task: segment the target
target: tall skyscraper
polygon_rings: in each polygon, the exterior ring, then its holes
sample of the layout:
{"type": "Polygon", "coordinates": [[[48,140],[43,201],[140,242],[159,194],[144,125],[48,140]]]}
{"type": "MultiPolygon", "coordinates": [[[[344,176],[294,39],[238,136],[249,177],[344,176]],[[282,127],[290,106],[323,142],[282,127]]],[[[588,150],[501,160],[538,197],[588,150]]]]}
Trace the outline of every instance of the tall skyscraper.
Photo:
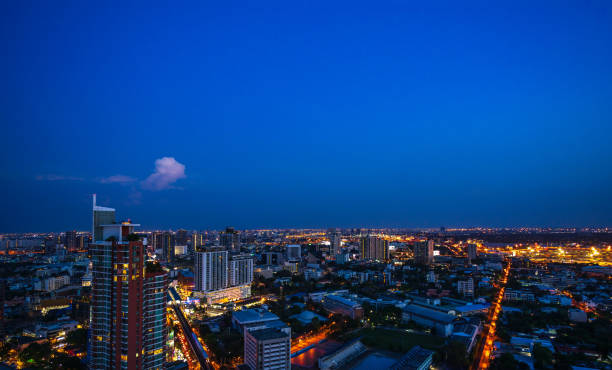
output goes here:
{"type": "Polygon", "coordinates": [[[162,258],[164,262],[173,263],[175,260],[175,237],[172,232],[163,232],[161,236],[160,235],[161,240],[162,258]]]}
{"type": "Polygon", "coordinates": [[[477,250],[477,245],[475,244],[468,244],[467,247],[467,252],[468,258],[470,262],[475,259],[476,259],[478,255],[477,250]]]}
{"type": "Polygon", "coordinates": [[[93,242],[100,241],[104,241],[102,232],[103,228],[102,225],[115,223],[115,209],[106,207],[96,206],[96,193],[93,196],[93,219],[92,240],[93,242]]]}
{"type": "Polygon", "coordinates": [[[245,254],[235,255],[231,256],[229,272],[230,285],[234,286],[246,284],[251,284],[253,280],[253,259],[251,255],[245,254]]]}
{"type": "Polygon", "coordinates": [[[202,233],[194,232],[193,233],[191,238],[192,242],[192,247],[194,251],[197,251],[200,247],[204,246],[204,236],[202,233]]]}
{"type": "Polygon", "coordinates": [[[291,337],[286,332],[276,328],[263,328],[265,329],[245,330],[244,345],[244,361],[252,370],[275,369],[291,369],[291,361],[290,357],[291,351],[291,337]]]}
{"type": "Polygon", "coordinates": [[[224,247],[231,252],[240,252],[240,237],[239,232],[235,231],[233,227],[227,227],[225,231],[220,233],[220,245],[224,247]]]}
{"type": "Polygon", "coordinates": [[[229,283],[228,274],[228,251],[220,248],[211,248],[207,250],[196,252],[195,265],[195,291],[208,292],[227,288],[229,283]]]}
{"type": "Polygon", "coordinates": [[[365,260],[374,260],[383,261],[389,259],[389,246],[388,241],[373,235],[367,235],[362,237],[360,242],[361,244],[361,258],[365,260]]]}
{"type": "Polygon", "coordinates": [[[428,240],[424,242],[417,242],[414,246],[414,259],[416,263],[424,265],[430,265],[433,261],[433,252],[434,244],[433,240],[428,240]]]}
{"type": "Polygon", "coordinates": [[[77,249],[77,232],[75,231],[66,231],[64,234],[64,244],[68,251],[73,251],[77,249]]]}
{"type": "Polygon", "coordinates": [[[187,230],[181,229],[180,229],[176,231],[175,240],[175,244],[178,245],[187,245],[188,238],[187,234],[187,230]]]}
{"type": "Polygon", "coordinates": [[[94,197],[93,220],[94,237],[90,246],[92,266],[92,295],[90,317],[90,335],[89,368],[94,369],[140,369],[161,368],[159,357],[166,359],[165,339],[166,331],[165,290],[165,271],[158,266],[151,270],[145,268],[144,260],[145,256],[143,242],[133,235],[134,228],[139,225],[128,222],[115,223],[114,209],[96,206],[94,197]]]}
{"type": "Polygon", "coordinates": [[[328,235],[330,242],[330,253],[332,256],[336,256],[339,252],[340,254],[341,246],[342,235],[337,229],[333,228],[328,230],[328,235]]]}
{"type": "Polygon", "coordinates": [[[145,269],[143,312],[143,347],[144,354],[143,369],[163,369],[169,353],[167,345],[168,339],[168,331],[166,313],[166,296],[168,288],[168,277],[167,273],[159,264],[147,263],[145,269]]]}

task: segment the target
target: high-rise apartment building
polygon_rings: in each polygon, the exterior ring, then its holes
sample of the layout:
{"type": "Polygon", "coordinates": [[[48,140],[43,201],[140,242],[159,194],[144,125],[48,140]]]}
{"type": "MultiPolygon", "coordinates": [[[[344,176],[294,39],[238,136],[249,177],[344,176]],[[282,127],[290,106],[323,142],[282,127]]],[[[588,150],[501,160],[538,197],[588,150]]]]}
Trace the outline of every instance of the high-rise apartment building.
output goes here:
{"type": "Polygon", "coordinates": [[[195,291],[206,292],[219,290],[227,288],[229,283],[228,272],[228,263],[229,256],[228,251],[221,248],[211,248],[207,250],[196,252],[195,261],[195,291]]]}
{"type": "Polygon", "coordinates": [[[168,276],[166,271],[158,264],[149,263],[145,267],[145,272],[143,306],[143,348],[144,354],[143,369],[163,369],[169,353],[169,349],[167,348],[168,334],[166,311],[166,298],[168,287],[168,276]]]}
{"type": "Polygon", "coordinates": [[[173,263],[175,260],[175,247],[176,243],[174,234],[171,232],[163,232],[161,236],[160,235],[161,240],[162,260],[169,263],[173,263]]]}
{"type": "Polygon", "coordinates": [[[373,235],[367,235],[362,237],[360,242],[361,250],[361,259],[368,260],[374,260],[383,261],[389,259],[389,246],[388,241],[373,235]]]}
{"type": "Polygon", "coordinates": [[[286,332],[276,328],[266,328],[249,331],[245,329],[244,348],[244,361],[252,370],[275,369],[291,369],[291,337],[286,332]]]}
{"type": "Polygon", "coordinates": [[[193,233],[191,237],[192,243],[192,247],[194,251],[199,250],[197,249],[205,245],[204,236],[202,233],[194,232],[193,233]]]}
{"type": "Polygon", "coordinates": [[[231,256],[229,268],[229,282],[231,286],[234,286],[247,284],[251,284],[253,280],[253,259],[251,255],[245,254],[235,255],[231,256]]]}
{"type": "Polygon", "coordinates": [[[225,231],[220,233],[219,237],[220,239],[220,245],[224,247],[231,252],[240,252],[240,234],[232,227],[227,227],[225,231]]]}
{"type": "Polygon", "coordinates": [[[335,256],[340,253],[341,249],[341,245],[342,235],[337,229],[329,229],[328,231],[328,235],[330,242],[330,255],[335,256]]]}
{"type": "Polygon", "coordinates": [[[90,329],[89,368],[94,369],[161,369],[166,356],[166,322],[165,299],[166,273],[159,266],[154,270],[145,269],[145,256],[144,245],[133,233],[134,228],[139,225],[128,222],[116,223],[114,217],[114,209],[96,206],[94,196],[93,219],[93,238],[90,248],[92,267],[92,291],[90,315],[90,329]]]}
{"type": "Polygon", "coordinates": [[[424,242],[419,242],[415,243],[414,248],[414,259],[416,263],[424,265],[430,265],[433,261],[433,254],[434,244],[433,240],[428,240],[424,242]]]}

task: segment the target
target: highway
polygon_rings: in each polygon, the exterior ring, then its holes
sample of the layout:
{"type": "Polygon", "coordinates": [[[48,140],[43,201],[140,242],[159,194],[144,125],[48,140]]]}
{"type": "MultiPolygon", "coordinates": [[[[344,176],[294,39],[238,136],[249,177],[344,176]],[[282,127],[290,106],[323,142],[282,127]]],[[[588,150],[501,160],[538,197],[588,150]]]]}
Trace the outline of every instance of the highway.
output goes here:
{"type": "Polygon", "coordinates": [[[186,338],[193,353],[197,359],[202,369],[213,370],[213,367],[209,361],[208,355],[201,345],[186,319],[180,306],[180,300],[178,303],[175,297],[179,297],[174,288],[169,288],[169,295],[172,300],[171,305],[178,319],[181,326],[184,337],[186,338]]]}
{"type": "Polygon", "coordinates": [[[493,349],[493,343],[495,339],[496,323],[501,310],[501,303],[503,299],[504,293],[510,270],[510,263],[508,263],[504,269],[498,293],[490,308],[487,318],[487,328],[486,333],[476,350],[476,355],[474,356],[474,360],[470,368],[474,370],[479,369],[486,369],[490,366],[490,361],[493,349]]]}

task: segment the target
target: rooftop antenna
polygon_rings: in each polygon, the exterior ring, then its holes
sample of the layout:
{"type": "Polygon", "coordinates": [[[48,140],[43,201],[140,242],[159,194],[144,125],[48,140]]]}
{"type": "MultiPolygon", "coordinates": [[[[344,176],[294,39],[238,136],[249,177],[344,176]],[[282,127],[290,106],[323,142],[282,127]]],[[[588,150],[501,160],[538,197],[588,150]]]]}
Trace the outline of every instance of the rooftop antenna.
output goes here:
{"type": "Polygon", "coordinates": [[[94,192],[93,197],[93,206],[95,209],[96,205],[96,195],[94,192]]]}

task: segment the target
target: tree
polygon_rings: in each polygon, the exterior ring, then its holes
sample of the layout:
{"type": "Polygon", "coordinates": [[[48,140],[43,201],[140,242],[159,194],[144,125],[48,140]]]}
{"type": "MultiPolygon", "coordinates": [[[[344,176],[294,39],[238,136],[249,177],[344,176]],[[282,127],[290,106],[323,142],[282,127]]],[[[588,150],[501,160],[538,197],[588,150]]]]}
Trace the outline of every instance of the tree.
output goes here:
{"type": "Polygon", "coordinates": [[[312,324],[313,331],[318,332],[321,326],[320,319],[319,321],[318,317],[314,317],[311,321],[311,326],[312,324]]]}
{"type": "Polygon", "coordinates": [[[490,370],[518,370],[529,369],[529,365],[525,363],[519,361],[510,353],[505,353],[500,356],[494,359],[491,363],[490,370]]]}
{"type": "Polygon", "coordinates": [[[535,369],[547,369],[552,367],[553,361],[553,356],[552,352],[538,343],[535,343],[532,352],[533,361],[535,369]]]}
{"type": "Polygon", "coordinates": [[[8,357],[9,353],[11,349],[9,343],[6,341],[2,340],[1,342],[0,340],[0,361],[6,361],[8,357]]]}
{"type": "Polygon", "coordinates": [[[68,333],[66,339],[68,343],[73,345],[82,347],[86,347],[87,343],[87,329],[83,328],[81,329],[77,329],[72,331],[68,333]]]}
{"type": "Polygon", "coordinates": [[[466,347],[461,343],[457,341],[451,341],[444,349],[444,356],[446,364],[450,369],[455,369],[460,370],[467,369],[469,362],[467,358],[467,354],[466,347]]]}
{"type": "Polygon", "coordinates": [[[27,347],[19,353],[19,359],[23,362],[29,365],[38,366],[38,367],[43,366],[46,361],[50,356],[52,352],[50,344],[47,342],[41,344],[34,342],[27,347]]]}

